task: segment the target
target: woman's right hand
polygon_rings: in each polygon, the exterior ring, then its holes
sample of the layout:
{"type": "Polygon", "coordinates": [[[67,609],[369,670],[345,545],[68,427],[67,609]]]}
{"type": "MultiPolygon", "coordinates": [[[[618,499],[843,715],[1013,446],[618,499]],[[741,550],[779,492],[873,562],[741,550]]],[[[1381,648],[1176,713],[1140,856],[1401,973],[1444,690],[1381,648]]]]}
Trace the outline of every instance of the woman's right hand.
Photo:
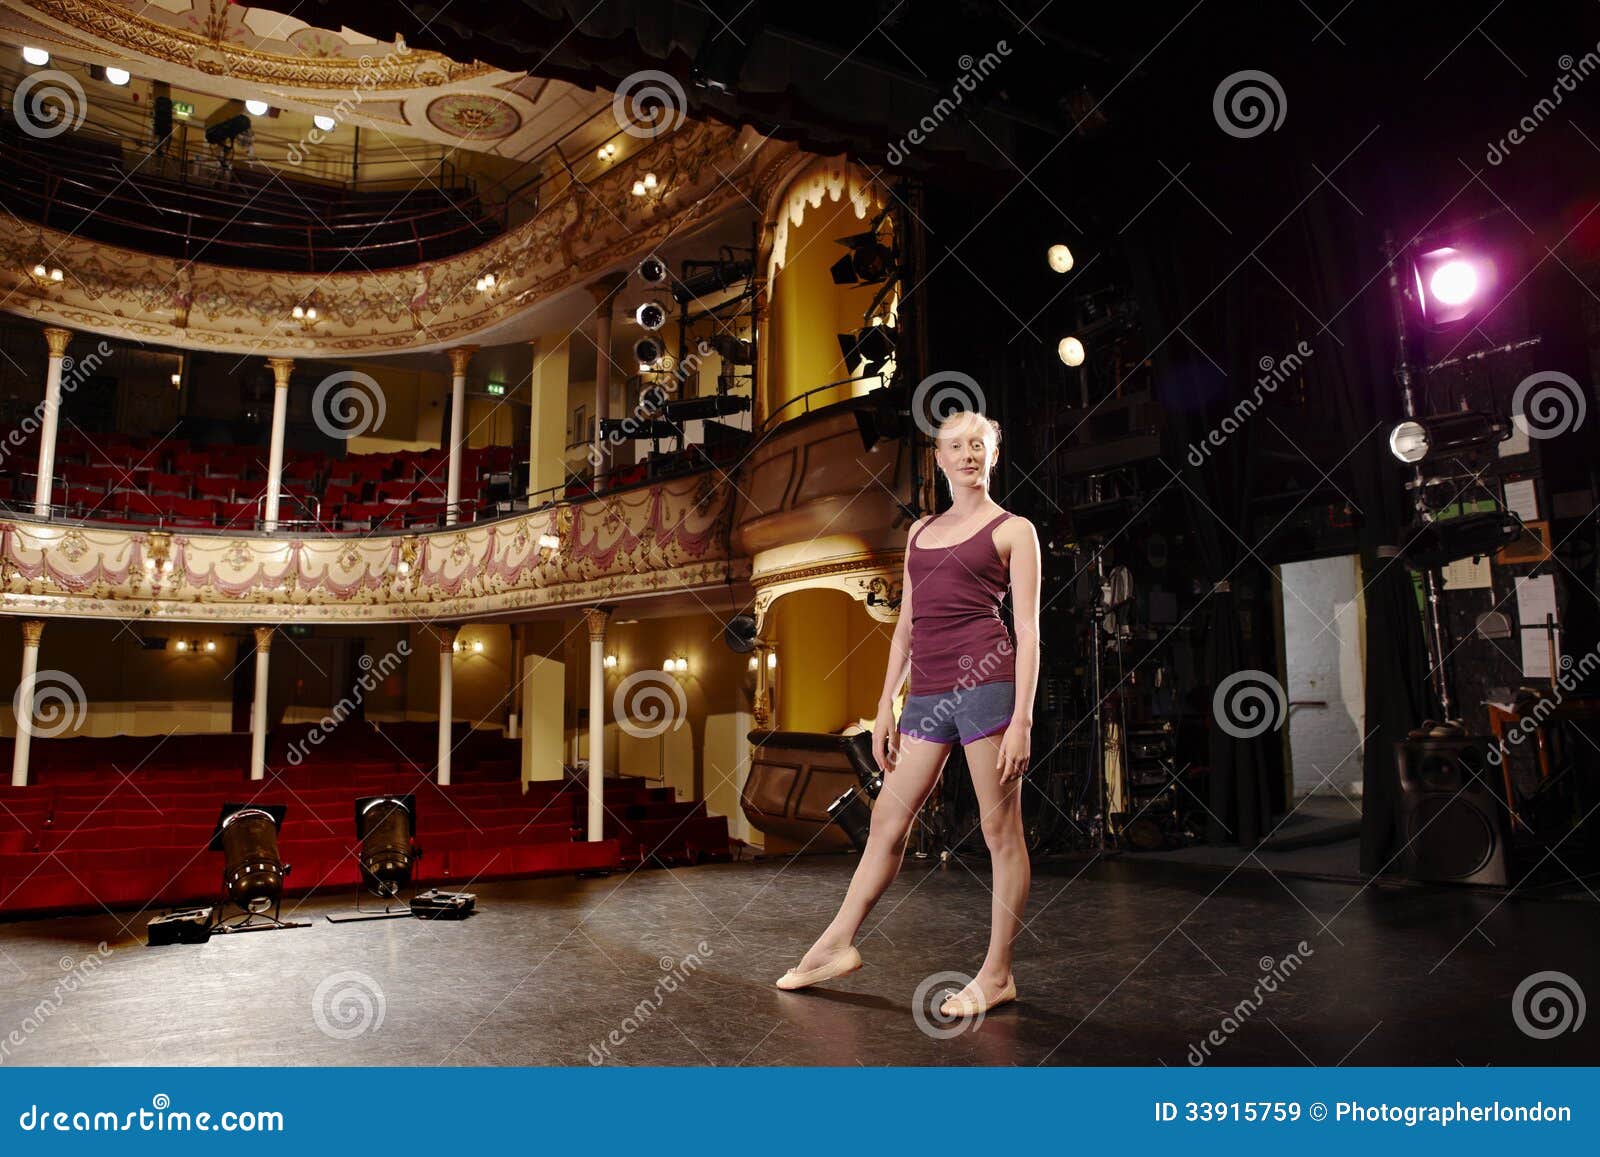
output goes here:
{"type": "Polygon", "coordinates": [[[886,705],[880,708],[873,727],[873,746],[874,756],[880,770],[886,775],[891,771],[898,757],[899,743],[899,736],[892,706],[886,705]]]}

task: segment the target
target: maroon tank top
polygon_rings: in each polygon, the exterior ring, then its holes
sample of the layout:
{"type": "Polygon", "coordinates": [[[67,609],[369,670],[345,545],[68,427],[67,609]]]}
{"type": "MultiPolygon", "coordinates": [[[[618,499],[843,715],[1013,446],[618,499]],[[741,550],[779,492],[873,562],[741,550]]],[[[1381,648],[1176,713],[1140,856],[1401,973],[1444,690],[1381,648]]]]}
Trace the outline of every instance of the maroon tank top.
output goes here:
{"type": "Polygon", "coordinates": [[[1004,511],[965,541],[948,547],[917,547],[917,538],[938,516],[924,524],[907,545],[907,569],[912,588],[912,622],[910,695],[936,694],[986,683],[1014,680],[1014,645],[999,612],[1010,577],[991,538],[994,527],[1012,515],[1004,511]]]}

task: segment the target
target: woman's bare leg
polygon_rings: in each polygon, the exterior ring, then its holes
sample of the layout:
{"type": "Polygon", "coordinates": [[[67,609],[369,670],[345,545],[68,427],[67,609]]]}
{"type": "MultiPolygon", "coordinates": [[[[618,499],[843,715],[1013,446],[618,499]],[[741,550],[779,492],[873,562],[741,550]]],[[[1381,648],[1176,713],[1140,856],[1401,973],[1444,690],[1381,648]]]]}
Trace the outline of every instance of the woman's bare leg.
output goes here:
{"type": "Polygon", "coordinates": [[[986,1001],[998,995],[1011,977],[1013,943],[1020,932],[1031,881],[1031,869],[1021,812],[1022,777],[1001,785],[997,768],[1000,734],[967,743],[964,748],[980,808],[982,830],[991,856],[993,889],[991,934],[987,955],[974,981],[986,1001]]]}
{"type": "Polygon", "coordinates": [[[948,754],[950,744],[922,740],[901,735],[898,758],[883,783],[872,810],[869,839],[837,915],[801,961],[799,968],[805,970],[822,966],[854,940],[864,919],[898,874],[914,817],[929,795],[948,754]]]}

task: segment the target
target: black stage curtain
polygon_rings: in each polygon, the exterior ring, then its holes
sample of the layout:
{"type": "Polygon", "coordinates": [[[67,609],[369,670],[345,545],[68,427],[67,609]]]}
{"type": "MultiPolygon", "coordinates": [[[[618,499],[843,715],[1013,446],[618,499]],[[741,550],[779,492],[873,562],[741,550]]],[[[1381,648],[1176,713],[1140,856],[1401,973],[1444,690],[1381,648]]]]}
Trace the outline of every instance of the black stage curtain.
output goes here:
{"type": "Polygon", "coordinates": [[[1394,745],[1426,717],[1438,717],[1438,705],[1428,680],[1428,658],[1422,620],[1411,573],[1400,560],[1379,556],[1379,548],[1399,545],[1412,518],[1400,467],[1388,449],[1388,433],[1401,416],[1400,389],[1395,377],[1396,342],[1386,274],[1381,273],[1380,239],[1371,234],[1354,240],[1329,220],[1329,202],[1314,197],[1299,218],[1320,317],[1328,318],[1341,309],[1323,339],[1305,368],[1312,396],[1325,406],[1344,446],[1354,448],[1339,473],[1339,484],[1359,508],[1360,579],[1365,599],[1365,730],[1360,868],[1367,875],[1390,871],[1403,846],[1394,745]]]}
{"type": "MultiPolygon", "coordinates": [[[[1207,432],[1220,428],[1240,389],[1254,380],[1253,364],[1262,345],[1256,335],[1258,312],[1251,308],[1253,279],[1242,271],[1218,287],[1215,279],[1232,264],[1197,223],[1195,229],[1165,229],[1130,253],[1130,267],[1148,336],[1172,335],[1154,353],[1156,388],[1168,416],[1162,458],[1173,475],[1167,484],[1182,489],[1191,534],[1211,590],[1194,613],[1195,634],[1204,640],[1201,662],[1207,695],[1231,674],[1250,667],[1240,619],[1258,609],[1241,603],[1236,587],[1253,585],[1258,564],[1250,553],[1249,509],[1255,486],[1257,424],[1246,420],[1221,446],[1213,446],[1196,466],[1189,448],[1205,444],[1207,432]]],[[[1269,831],[1275,796],[1273,782],[1282,764],[1267,747],[1281,742],[1275,728],[1246,739],[1232,735],[1212,722],[1209,735],[1210,765],[1207,842],[1254,845],[1269,831]]]]}

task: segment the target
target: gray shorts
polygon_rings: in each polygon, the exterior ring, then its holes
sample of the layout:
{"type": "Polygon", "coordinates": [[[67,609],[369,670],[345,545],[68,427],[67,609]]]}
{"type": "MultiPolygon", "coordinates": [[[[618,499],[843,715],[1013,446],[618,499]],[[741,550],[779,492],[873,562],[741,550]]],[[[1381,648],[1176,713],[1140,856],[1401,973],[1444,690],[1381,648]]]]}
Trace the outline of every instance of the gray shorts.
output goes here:
{"type": "Polygon", "coordinates": [[[1014,710],[1015,684],[1011,681],[978,684],[972,687],[940,693],[907,696],[897,727],[901,734],[938,742],[966,744],[1001,731],[1009,724],[1014,710]]]}

